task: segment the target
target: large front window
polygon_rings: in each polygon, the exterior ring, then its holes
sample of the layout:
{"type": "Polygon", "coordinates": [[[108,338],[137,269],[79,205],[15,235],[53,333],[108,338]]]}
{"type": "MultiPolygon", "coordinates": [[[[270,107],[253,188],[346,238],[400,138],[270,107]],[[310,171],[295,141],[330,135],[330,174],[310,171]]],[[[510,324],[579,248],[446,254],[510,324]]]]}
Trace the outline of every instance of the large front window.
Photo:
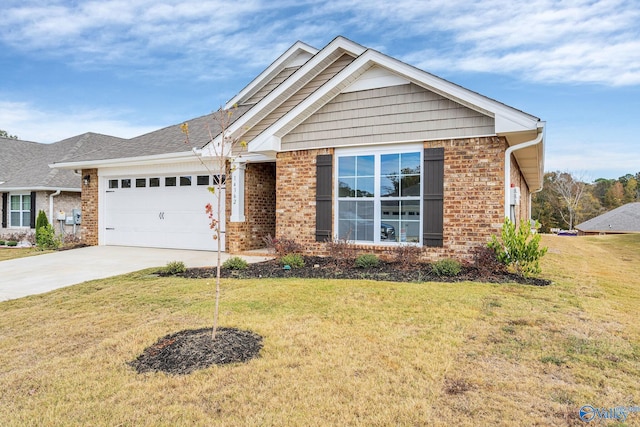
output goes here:
{"type": "Polygon", "coordinates": [[[31,198],[30,194],[10,195],[10,227],[30,227],[31,225],[30,221],[31,215],[31,198]]]}
{"type": "Polygon", "coordinates": [[[359,154],[350,150],[337,153],[337,230],[338,238],[347,240],[376,243],[421,243],[421,148],[404,150],[381,150],[372,154],[359,154]]]}

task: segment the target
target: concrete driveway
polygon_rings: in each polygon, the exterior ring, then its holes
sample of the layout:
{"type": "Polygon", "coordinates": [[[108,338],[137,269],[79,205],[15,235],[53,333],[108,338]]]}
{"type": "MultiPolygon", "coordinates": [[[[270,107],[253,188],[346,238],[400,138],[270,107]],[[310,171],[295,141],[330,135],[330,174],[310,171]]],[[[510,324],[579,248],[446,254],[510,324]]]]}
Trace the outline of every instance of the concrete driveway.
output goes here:
{"type": "MultiPolygon", "coordinates": [[[[187,267],[197,267],[212,266],[216,264],[216,252],[110,246],[92,246],[82,248],[39,255],[0,262],[0,301],[8,300],[41,293],[91,280],[104,278],[127,273],[151,267],[161,267],[172,261],[183,261],[187,267]]],[[[262,256],[242,256],[249,262],[259,262],[268,258],[262,256]]],[[[223,252],[223,262],[230,256],[223,252]]]]}

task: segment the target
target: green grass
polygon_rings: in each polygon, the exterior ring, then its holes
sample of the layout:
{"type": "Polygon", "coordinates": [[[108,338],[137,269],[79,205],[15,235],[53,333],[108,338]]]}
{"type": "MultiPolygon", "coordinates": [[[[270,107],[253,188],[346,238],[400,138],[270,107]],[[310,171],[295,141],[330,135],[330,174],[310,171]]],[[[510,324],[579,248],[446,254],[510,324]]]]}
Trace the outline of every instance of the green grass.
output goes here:
{"type": "Polygon", "coordinates": [[[2,261],[20,258],[48,253],[51,251],[43,251],[36,248],[20,248],[12,247],[14,248],[4,247],[0,247],[0,261],[2,261]]]}
{"type": "MultiPolygon", "coordinates": [[[[640,404],[640,343],[640,279],[636,273],[640,260],[640,236],[578,238],[545,236],[542,243],[551,249],[543,261],[544,276],[555,281],[548,287],[470,283],[406,283],[324,280],[223,280],[220,325],[254,330],[265,338],[261,356],[245,364],[209,368],[187,376],[169,376],[161,373],[139,375],[125,364],[146,347],[168,333],[212,324],[213,281],[155,277],[146,271],[83,284],[41,295],[0,303],[0,425],[398,425],[582,425],[576,412],[584,403],[600,407],[640,404]]],[[[640,414],[631,414],[624,425],[640,424],[640,414]]]]}

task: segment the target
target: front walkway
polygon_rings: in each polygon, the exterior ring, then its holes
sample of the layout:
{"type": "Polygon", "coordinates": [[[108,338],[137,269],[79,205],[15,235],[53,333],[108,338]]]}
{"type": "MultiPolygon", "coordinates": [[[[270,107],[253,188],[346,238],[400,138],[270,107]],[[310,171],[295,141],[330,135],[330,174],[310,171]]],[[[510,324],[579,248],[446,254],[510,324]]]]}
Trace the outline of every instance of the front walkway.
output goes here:
{"type": "MultiPolygon", "coordinates": [[[[0,262],[0,301],[38,294],[95,279],[100,279],[153,267],[161,267],[172,261],[183,261],[187,267],[202,267],[216,265],[217,252],[110,246],[92,246],[82,248],[39,255],[0,262]]],[[[269,258],[264,256],[250,256],[241,256],[248,262],[259,262],[269,258]]],[[[223,252],[222,262],[231,256],[223,252]]]]}

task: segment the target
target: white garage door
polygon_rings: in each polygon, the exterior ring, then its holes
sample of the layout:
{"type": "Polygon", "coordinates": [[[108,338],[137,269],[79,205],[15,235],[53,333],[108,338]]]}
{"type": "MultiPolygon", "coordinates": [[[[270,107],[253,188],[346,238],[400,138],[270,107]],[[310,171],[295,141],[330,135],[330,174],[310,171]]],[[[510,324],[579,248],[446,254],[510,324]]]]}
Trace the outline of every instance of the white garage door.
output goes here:
{"type": "MultiPolygon", "coordinates": [[[[220,176],[179,174],[168,176],[122,177],[108,179],[103,200],[105,204],[104,244],[111,245],[206,250],[216,250],[218,242],[213,239],[214,231],[209,228],[210,221],[205,211],[205,204],[212,203],[216,214],[217,198],[208,191],[208,187],[217,182],[220,176]]],[[[222,212],[224,212],[224,188],[220,195],[222,199],[222,212]]],[[[224,250],[224,233],[221,234],[221,249],[224,250]]],[[[224,232],[224,219],[220,227],[224,232]]]]}

